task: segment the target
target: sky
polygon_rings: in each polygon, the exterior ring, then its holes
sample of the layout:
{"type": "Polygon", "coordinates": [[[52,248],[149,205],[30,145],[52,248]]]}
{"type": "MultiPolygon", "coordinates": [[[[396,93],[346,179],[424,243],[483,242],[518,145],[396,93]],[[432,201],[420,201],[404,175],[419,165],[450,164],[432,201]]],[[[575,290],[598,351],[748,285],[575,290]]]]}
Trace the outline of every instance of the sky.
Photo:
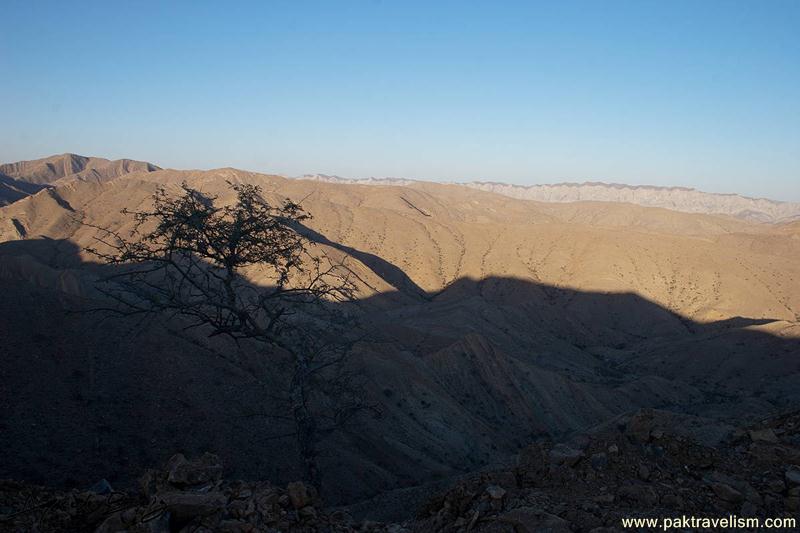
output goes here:
{"type": "Polygon", "coordinates": [[[398,177],[444,181],[492,180],[520,184],[590,181],[689,187],[800,202],[800,0],[546,1],[362,1],[352,0],[256,2],[55,2],[0,0],[3,23],[0,41],[0,161],[7,162],[64,153],[145,160],[170,168],[213,168],[227,166],[293,176],[320,172],[348,177],[398,177]]]}

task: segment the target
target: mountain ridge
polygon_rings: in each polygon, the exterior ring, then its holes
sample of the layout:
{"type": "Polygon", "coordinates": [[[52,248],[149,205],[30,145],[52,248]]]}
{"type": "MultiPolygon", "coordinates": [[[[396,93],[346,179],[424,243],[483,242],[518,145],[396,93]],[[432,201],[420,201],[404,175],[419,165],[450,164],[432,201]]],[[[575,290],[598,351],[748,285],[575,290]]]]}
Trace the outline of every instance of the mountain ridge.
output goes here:
{"type": "MultiPolygon", "coordinates": [[[[564,182],[548,184],[519,185],[493,181],[445,182],[449,184],[463,186],[520,199],[554,203],[564,203],[584,201],[597,201],[631,203],[647,207],[660,207],[690,213],[721,214],[758,222],[781,223],[800,219],[800,202],[788,202],[761,197],[752,197],[734,193],[715,193],[702,191],[691,187],[675,186],[635,185],[600,181],[564,182]],[[663,196],[676,194],[684,197],[671,199],[663,196]],[[642,197],[641,193],[654,195],[662,197],[642,197]]],[[[435,182],[403,178],[347,178],[334,175],[314,174],[293,178],[334,183],[365,185],[389,185],[410,186],[435,182]]]]}
{"type": "Polygon", "coordinates": [[[114,160],[98,157],[83,156],[72,153],[64,153],[37,159],[0,164],[0,175],[19,181],[42,186],[52,185],[61,180],[70,179],[87,179],[94,178],[100,180],[112,179],[127,173],[144,171],[149,172],[160,170],[158,166],[148,162],[124,158],[114,160]]]}
{"type": "MultiPolygon", "coordinates": [[[[753,222],[776,224],[800,220],[800,202],[788,202],[758,197],[751,197],[735,193],[711,193],[688,187],[678,186],[633,185],[611,182],[588,181],[547,184],[519,185],[496,181],[438,182],[405,178],[388,177],[350,178],[335,175],[307,174],[287,179],[313,181],[351,185],[396,186],[415,188],[424,187],[428,184],[439,183],[480,190],[518,199],[550,203],[567,203],[593,201],[600,202],[628,203],[646,207],[658,207],[680,212],[725,215],[753,222]]],[[[7,205],[41,189],[71,180],[107,181],[127,174],[163,170],[152,163],[128,159],[110,160],[103,158],[81,156],[70,152],[40,159],[0,164],[0,205],[7,205]]],[[[227,167],[215,171],[255,173],[227,167]]]]}
{"type": "Polygon", "coordinates": [[[650,207],[661,207],[684,212],[724,214],[747,220],[774,223],[791,221],[800,218],[800,203],[779,201],[765,198],[754,198],[735,193],[710,193],[687,187],[664,187],[648,185],[633,185],[587,181],[580,183],[567,183],[534,185],[518,185],[489,182],[467,182],[466,186],[522,199],[551,202],[599,201],[614,201],[630,203],[650,207]]]}

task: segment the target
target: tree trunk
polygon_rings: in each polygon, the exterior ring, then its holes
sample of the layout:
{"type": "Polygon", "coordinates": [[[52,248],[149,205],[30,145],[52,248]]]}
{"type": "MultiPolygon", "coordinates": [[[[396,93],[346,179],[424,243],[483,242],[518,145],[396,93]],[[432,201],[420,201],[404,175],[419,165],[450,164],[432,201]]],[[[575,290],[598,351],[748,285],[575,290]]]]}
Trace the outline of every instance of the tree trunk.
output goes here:
{"type": "Polygon", "coordinates": [[[314,416],[307,404],[308,381],[308,365],[304,357],[296,357],[295,362],[294,376],[292,381],[291,400],[292,415],[295,423],[297,446],[303,465],[303,473],[304,481],[310,484],[319,492],[321,481],[317,461],[318,457],[317,442],[318,438],[316,421],[314,416]]]}

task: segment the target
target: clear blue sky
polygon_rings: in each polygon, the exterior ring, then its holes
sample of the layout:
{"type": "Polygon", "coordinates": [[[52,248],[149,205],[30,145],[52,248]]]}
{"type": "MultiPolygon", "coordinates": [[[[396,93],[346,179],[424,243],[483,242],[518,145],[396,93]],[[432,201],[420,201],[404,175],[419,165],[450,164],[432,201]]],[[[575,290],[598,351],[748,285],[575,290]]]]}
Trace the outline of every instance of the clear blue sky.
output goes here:
{"type": "Polygon", "coordinates": [[[178,168],[234,167],[293,175],[319,172],[352,177],[391,176],[441,180],[494,180],[525,184],[565,181],[601,180],[637,184],[676,185],[800,201],[800,0],[706,1],[702,0],[546,2],[291,0],[279,2],[50,2],[0,0],[3,30],[0,34],[0,161],[29,159],[66,151],[114,158],[130,157],[178,168]]]}

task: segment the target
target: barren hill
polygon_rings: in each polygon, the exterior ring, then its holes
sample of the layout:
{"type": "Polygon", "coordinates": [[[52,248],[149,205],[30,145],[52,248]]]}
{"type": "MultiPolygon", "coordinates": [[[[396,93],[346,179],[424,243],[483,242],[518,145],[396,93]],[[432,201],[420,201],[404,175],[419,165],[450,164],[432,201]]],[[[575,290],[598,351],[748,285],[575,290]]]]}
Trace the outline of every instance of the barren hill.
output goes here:
{"type": "Polygon", "coordinates": [[[151,172],[160,168],[150,163],[125,159],[111,161],[107,159],[81,156],[68,153],[36,160],[16,162],[0,165],[0,206],[9,204],[41,190],[70,180],[91,181],[106,181],[133,172],[151,172]]]}
{"type": "Polygon", "coordinates": [[[67,153],[36,160],[24,161],[0,165],[0,173],[15,179],[35,184],[51,184],[63,178],[72,177],[79,179],[88,179],[92,178],[102,180],[111,179],[127,173],[136,172],[150,172],[160,168],[150,163],[125,159],[111,161],[103,158],[87,157],[67,153]]]}
{"type": "Polygon", "coordinates": [[[800,403],[800,246],[795,225],[763,225],[734,218],[607,202],[539,203],[456,185],[417,183],[405,185],[350,185],[285,178],[236,170],[186,171],[143,169],[108,180],[68,180],[0,209],[0,313],[9,327],[0,332],[0,344],[11,348],[0,364],[7,386],[1,399],[13,415],[3,421],[0,444],[8,451],[2,471],[34,480],[55,470],[76,481],[102,475],[127,480],[144,466],[162,461],[176,451],[215,451],[242,477],[284,479],[297,477],[284,443],[269,440],[270,422],[251,417],[268,395],[218,354],[245,357],[256,368],[265,363],[258,354],[201,337],[180,334],[181,324],[166,319],[140,324],[66,311],[87,307],[95,297],[92,281],[101,269],[81,248],[95,244],[96,225],[127,232],[132,221],[119,210],[145,207],[159,184],[176,191],[182,180],[225,201],[232,198],[225,181],[258,183],[270,199],[292,198],[313,214],[307,233],[323,253],[346,258],[359,280],[359,299],[353,305],[374,335],[360,347],[354,363],[383,414],[333,442],[325,467],[344,500],[430,481],[504,461],[536,438],[565,436],[639,407],[655,407],[725,420],[754,419],[800,403]],[[91,472],[70,460],[79,452],[93,459],[91,472]]]}

